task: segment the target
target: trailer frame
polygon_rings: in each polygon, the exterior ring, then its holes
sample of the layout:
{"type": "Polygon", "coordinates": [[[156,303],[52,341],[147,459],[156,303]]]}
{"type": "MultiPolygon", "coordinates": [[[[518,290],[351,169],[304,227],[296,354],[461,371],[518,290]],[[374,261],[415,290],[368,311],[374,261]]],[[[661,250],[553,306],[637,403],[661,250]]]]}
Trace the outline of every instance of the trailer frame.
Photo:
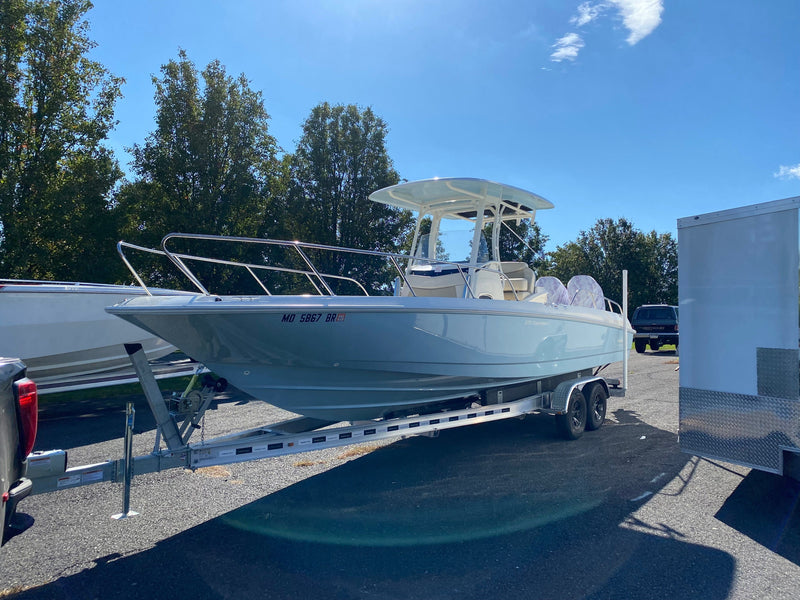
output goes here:
{"type": "Polygon", "coordinates": [[[47,493],[105,482],[123,483],[123,512],[113,518],[122,518],[136,514],[130,510],[130,487],[133,476],[176,468],[194,469],[242,462],[368,442],[419,435],[435,436],[443,430],[541,413],[555,415],[563,436],[569,439],[580,437],[584,429],[595,429],[602,425],[611,388],[619,386],[619,380],[606,379],[590,371],[574,373],[529,383],[526,388],[493,391],[482,398],[473,397],[465,407],[344,425],[302,416],[194,443],[189,440],[221,386],[213,380],[207,380],[187,413],[170,409],[170,401],[175,408],[176,399],[163,396],[140,345],[126,346],[150,408],[158,424],[154,450],[147,455],[131,456],[131,445],[135,414],[130,403],[126,412],[125,452],[122,458],[68,468],[66,450],[35,451],[28,457],[28,476],[33,482],[33,494],[47,493]],[[583,392],[600,399],[600,404],[588,405],[583,392]],[[514,399],[504,400],[504,391],[514,399]]]}

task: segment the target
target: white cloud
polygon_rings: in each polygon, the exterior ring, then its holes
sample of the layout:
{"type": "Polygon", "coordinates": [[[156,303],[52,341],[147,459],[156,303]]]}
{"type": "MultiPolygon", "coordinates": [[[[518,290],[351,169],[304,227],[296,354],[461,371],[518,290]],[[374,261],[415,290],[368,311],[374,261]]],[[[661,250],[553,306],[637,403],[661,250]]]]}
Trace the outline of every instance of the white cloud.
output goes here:
{"type": "Polygon", "coordinates": [[[775,178],[786,179],[800,179],[800,164],[792,166],[780,166],[778,172],[774,174],[775,178]]]}
{"type": "Polygon", "coordinates": [[[552,47],[556,49],[551,55],[551,60],[558,62],[565,60],[575,61],[579,52],[583,48],[585,44],[581,37],[576,33],[569,33],[560,38],[552,47]]]}
{"type": "Polygon", "coordinates": [[[593,3],[588,1],[578,5],[578,14],[572,17],[569,22],[579,27],[583,26],[593,21],[599,17],[602,12],[607,6],[605,3],[601,2],[593,3]]]}
{"type": "MultiPolygon", "coordinates": [[[[629,32],[627,39],[628,45],[634,45],[655,30],[661,22],[661,15],[663,11],[663,0],[588,0],[581,3],[577,9],[577,14],[570,18],[569,23],[580,28],[600,18],[609,9],[616,9],[625,27],[629,32]]],[[[555,62],[566,60],[575,61],[580,50],[585,46],[583,39],[576,33],[568,33],[557,41],[553,46],[556,50],[551,55],[551,60],[555,62]]]]}
{"type": "Polygon", "coordinates": [[[663,11],[663,0],[610,0],[611,3],[617,7],[622,17],[624,25],[630,32],[627,41],[630,45],[634,45],[653,31],[661,22],[661,14],[663,11]]]}

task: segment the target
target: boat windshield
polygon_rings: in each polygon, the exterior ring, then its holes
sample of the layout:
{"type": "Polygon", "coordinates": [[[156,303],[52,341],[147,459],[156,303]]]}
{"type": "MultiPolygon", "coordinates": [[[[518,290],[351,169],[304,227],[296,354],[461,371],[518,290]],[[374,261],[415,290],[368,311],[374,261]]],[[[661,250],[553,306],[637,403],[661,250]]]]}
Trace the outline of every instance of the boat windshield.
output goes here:
{"type": "MultiPolygon", "coordinates": [[[[470,259],[474,229],[470,223],[458,221],[442,221],[440,227],[439,234],[435,247],[435,255],[431,255],[430,234],[425,234],[420,237],[415,254],[416,257],[459,263],[468,263],[470,259]]],[[[481,233],[477,262],[484,263],[490,260],[489,248],[482,231],[481,233]]]]}

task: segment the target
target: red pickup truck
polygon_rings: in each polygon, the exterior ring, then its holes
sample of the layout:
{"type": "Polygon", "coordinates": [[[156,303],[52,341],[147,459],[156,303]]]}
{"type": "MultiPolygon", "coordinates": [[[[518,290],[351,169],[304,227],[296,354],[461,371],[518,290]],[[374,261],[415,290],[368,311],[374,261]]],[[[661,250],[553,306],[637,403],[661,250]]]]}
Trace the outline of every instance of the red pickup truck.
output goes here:
{"type": "Polygon", "coordinates": [[[26,366],[18,359],[0,358],[0,492],[2,496],[0,503],[0,544],[25,529],[29,523],[15,517],[18,503],[30,493],[32,486],[31,481],[25,477],[28,456],[32,450],[35,442],[38,420],[38,398],[36,384],[26,376],[26,366]]]}

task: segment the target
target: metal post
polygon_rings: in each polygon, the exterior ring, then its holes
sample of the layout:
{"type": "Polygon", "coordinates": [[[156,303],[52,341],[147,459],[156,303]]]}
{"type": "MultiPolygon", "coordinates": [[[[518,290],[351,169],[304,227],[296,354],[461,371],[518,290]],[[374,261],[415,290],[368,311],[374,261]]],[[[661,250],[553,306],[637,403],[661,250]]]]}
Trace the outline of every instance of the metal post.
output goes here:
{"type": "Polygon", "coordinates": [[[135,415],[135,410],[132,402],[128,402],[126,406],[126,423],[124,441],[124,477],[123,500],[123,512],[112,516],[112,518],[118,520],[137,515],[138,513],[130,510],[130,494],[131,482],[133,474],[133,462],[132,451],[133,431],[135,415]]]}
{"type": "Polygon", "coordinates": [[[628,270],[622,270],[622,290],[623,324],[623,380],[622,382],[623,394],[625,394],[628,388],[628,361],[630,349],[627,336],[628,328],[628,270]]]}
{"type": "Polygon", "coordinates": [[[179,450],[184,444],[175,421],[168,410],[157,382],[149,365],[141,344],[124,344],[127,352],[138,377],[144,393],[162,435],[170,450],[179,450]]]}

